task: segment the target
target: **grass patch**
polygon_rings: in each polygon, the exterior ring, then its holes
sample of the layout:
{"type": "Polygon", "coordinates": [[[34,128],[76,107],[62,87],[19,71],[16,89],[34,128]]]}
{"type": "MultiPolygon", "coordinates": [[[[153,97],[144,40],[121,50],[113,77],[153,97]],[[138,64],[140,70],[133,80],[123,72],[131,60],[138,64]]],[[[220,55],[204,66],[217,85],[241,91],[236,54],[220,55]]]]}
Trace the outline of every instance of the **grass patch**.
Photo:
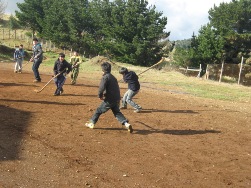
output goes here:
{"type": "MultiPolygon", "coordinates": [[[[218,81],[206,80],[194,77],[188,77],[179,72],[173,71],[168,72],[160,70],[151,69],[139,76],[141,84],[144,82],[156,84],[157,87],[164,87],[169,89],[167,90],[172,90],[180,92],[188,93],[195,96],[204,98],[222,100],[226,101],[245,102],[251,102],[251,87],[242,86],[231,82],[229,78],[225,78],[228,80],[228,83],[223,82],[224,78],[220,84],[218,81]]],[[[92,79],[97,79],[97,76],[102,76],[100,65],[101,64],[87,58],[83,58],[83,62],[80,67],[80,73],[92,79]]],[[[119,80],[123,78],[118,72],[120,67],[122,66],[134,71],[139,74],[147,69],[147,67],[142,67],[116,62],[112,68],[112,72],[119,80]]],[[[45,52],[44,54],[45,58],[43,62],[43,66],[47,66],[52,68],[54,64],[58,57],[58,53],[52,52],[45,52]]],[[[0,52],[0,59],[8,59],[12,58],[12,53],[8,55],[0,52]]],[[[66,59],[69,63],[70,56],[66,54],[66,59]]]]}

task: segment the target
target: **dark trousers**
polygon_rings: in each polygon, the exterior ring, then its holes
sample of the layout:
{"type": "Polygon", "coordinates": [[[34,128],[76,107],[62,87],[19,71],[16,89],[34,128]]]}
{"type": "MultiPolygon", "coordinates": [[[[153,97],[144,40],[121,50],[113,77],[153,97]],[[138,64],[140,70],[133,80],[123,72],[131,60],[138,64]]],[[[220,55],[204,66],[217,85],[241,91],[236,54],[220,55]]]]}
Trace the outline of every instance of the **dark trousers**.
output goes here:
{"type": "Polygon", "coordinates": [[[66,77],[63,75],[61,75],[55,78],[54,79],[55,84],[57,88],[55,92],[55,94],[59,94],[60,92],[61,91],[62,91],[64,83],[65,83],[66,77]]]}
{"type": "Polygon", "coordinates": [[[94,114],[91,119],[91,122],[95,124],[98,120],[101,114],[105,113],[106,112],[110,109],[111,109],[116,119],[123,125],[124,125],[124,123],[128,121],[121,112],[119,108],[119,102],[112,103],[106,102],[108,101],[103,101],[100,105],[96,110],[94,114]]]}
{"type": "Polygon", "coordinates": [[[34,74],[35,79],[37,80],[41,80],[38,69],[39,69],[39,67],[42,62],[43,61],[39,59],[35,59],[33,63],[32,69],[34,74]]]}

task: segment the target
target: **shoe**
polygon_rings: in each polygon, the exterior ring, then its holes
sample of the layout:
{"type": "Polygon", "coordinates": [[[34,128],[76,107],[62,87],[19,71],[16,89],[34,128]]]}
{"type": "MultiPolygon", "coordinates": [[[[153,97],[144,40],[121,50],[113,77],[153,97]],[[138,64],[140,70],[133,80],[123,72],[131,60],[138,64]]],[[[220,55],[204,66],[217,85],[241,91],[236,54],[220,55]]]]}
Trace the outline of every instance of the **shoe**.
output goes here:
{"type": "Polygon", "coordinates": [[[137,109],[133,111],[136,113],[138,113],[143,110],[141,109],[137,109]]]}
{"type": "Polygon", "coordinates": [[[17,73],[19,71],[14,71],[14,73],[17,73]]]}
{"type": "Polygon", "coordinates": [[[131,125],[127,122],[123,125],[125,125],[128,131],[128,132],[132,133],[133,131],[133,129],[131,125]]]}
{"type": "Polygon", "coordinates": [[[55,96],[59,96],[60,94],[60,92],[58,90],[57,88],[53,95],[55,96]]]}
{"type": "Polygon", "coordinates": [[[62,95],[64,91],[62,87],[59,93],[61,94],[59,95],[62,95]]]}
{"type": "Polygon", "coordinates": [[[121,106],[120,109],[127,109],[127,106],[121,106]]]}
{"type": "Polygon", "coordinates": [[[94,124],[92,122],[88,122],[84,125],[87,127],[93,129],[94,128],[94,124]]]}
{"type": "Polygon", "coordinates": [[[41,82],[41,80],[35,80],[32,82],[36,83],[41,82]]]}
{"type": "Polygon", "coordinates": [[[77,84],[75,83],[77,82],[72,80],[71,83],[73,85],[77,84]]]}

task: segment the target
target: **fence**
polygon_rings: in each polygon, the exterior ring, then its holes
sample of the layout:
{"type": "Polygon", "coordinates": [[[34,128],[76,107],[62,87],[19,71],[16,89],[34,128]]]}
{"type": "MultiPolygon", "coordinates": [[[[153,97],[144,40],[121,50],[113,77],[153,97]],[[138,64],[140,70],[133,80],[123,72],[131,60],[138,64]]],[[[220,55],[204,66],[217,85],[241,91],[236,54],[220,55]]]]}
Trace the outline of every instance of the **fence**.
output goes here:
{"type": "Polygon", "coordinates": [[[222,63],[224,64],[208,64],[207,67],[206,73],[205,75],[206,79],[215,80],[219,81],[220,82],[223,77],[228,77],[232,79],[234,83],[235,82],[243,85],[250,86],[251,84],[251,66],[249,65],[243,64],[226,64],[222,63]]]}
{"type": "MultiPolygon", "coordinates": [[[[24,44],[27,50],[32,50],[32,41],[33,37],[27,35],[27,30],[12,30],[4,28],[0,28],[0,36],[1,42],[2,44],[7,46],[16,48],[18,46],[22,43],[24,44]]],[[[62,50],[57,48],[55,44],[50,41],[44,40],[42,38],[40,42],[43,47],[43,51],[50,51],[57,52],[61,50],[62,52],[62,50]]],[[[64,51],[65,53],[65,50],[64,51]]]]}
{"type": "Polygon", "coordinates": [[[200,73],[202,69],[201,67],[201,63],[199,68],[190,67],[182,68],[183,67],[179,68],[179,69],[183,71],[184,71],[185,75],[186,74],[192,75],[187,72],[191,71],[193,76],[194,74],[195,73],[197,77],[200,77],[200,73]]]}
{"type": "Polygon", "coordinates": [[[201,75],[202,71],[201,64],[199,68],[188,67],[186,68],[179,68],[185,75],[198,77],[203,76],[204,78],[221,82],[221,81],[226,82],[231,82],[236,83],[247,86],[251,86],[251,66],[246,64],[243,64],[243,60],[242,58],[242,62],[238,64],[225,64],[224,62],[221,64],[207,64],[206,71],[205,75],[201,75]]]}

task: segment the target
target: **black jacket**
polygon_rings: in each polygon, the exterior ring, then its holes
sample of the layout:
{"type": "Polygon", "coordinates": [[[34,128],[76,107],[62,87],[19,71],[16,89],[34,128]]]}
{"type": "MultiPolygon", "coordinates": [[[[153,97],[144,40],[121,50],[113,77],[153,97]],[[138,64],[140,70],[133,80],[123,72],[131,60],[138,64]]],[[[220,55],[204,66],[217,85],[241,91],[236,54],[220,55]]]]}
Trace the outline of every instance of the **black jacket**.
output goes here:
{"type": "Polygon", "coordinates": [[[61,75],[66,72],[68,74],[71,70],[72,72],[72,68],[71,64],[70,64],[65,60],[64,59],[61,63],[59,60],[59,58],[56,62],[55,60],[54,69],[53,67],[54,75],[57,75],[58,73],[62,73],[61,75]]]}
{"type": "Polygon", "coordinates": [[[140,88],[140,84],[138,80],[138,77],[134,71],[130,71],[126,73],[123,76],[123,78],[124,82],[128,83],[128,89],[132,90],[133,91],[138,91],[140,88]]]}
{"type": "Polygon", "coordinates": [[[117,79],[110,73],[104,73],[103,77],[102,78],[99,86],[98,97],[101,98],[104,96],[105,97],[104,101],[106,101],[110,103],[114,103],[120,101],[120,91],[117,79]]]}

